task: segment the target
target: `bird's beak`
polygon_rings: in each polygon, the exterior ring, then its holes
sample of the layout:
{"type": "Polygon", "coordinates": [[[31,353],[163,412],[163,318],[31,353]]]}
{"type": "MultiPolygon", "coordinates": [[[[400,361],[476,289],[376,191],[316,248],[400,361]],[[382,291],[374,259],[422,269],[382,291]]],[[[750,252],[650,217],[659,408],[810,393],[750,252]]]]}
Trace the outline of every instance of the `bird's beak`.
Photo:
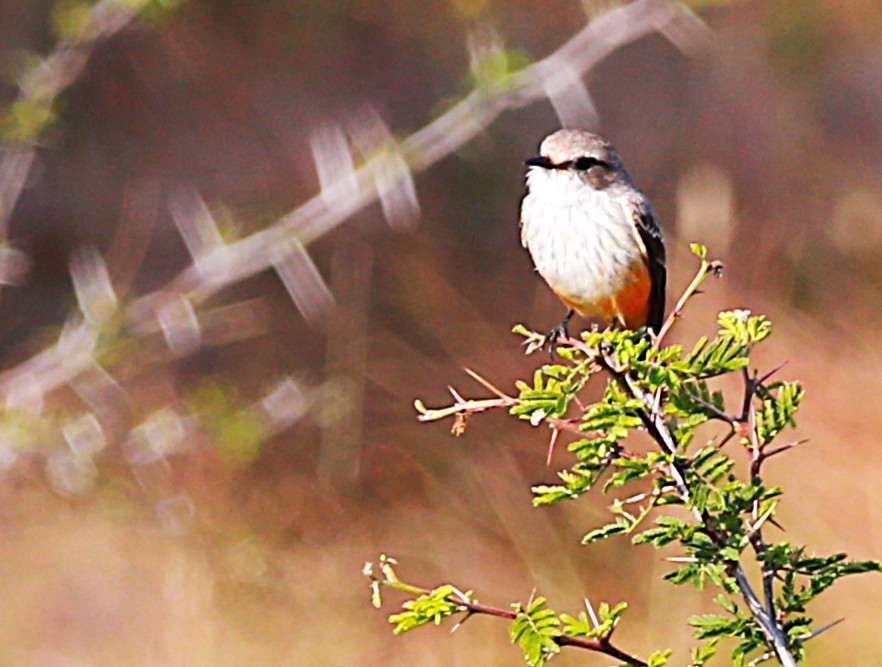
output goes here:
{"type": "Polygon", "coordinates": [[[540,168],[551,169],[555,168],[555,166],[550,159],[544,156],[538,156],[540,157],[535,157],[525,160],[525,164],[529,166],[542,167],[540,168]]]}

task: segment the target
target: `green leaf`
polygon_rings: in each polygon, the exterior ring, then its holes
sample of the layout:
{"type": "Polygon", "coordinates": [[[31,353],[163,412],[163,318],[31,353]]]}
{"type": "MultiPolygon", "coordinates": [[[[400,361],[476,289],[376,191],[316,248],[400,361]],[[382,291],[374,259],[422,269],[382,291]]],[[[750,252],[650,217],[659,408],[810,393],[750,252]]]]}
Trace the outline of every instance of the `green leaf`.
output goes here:
{"type": "Polygon", "coordinates": [[[596,627],[585,612],[581,612],[577,619],[566,614],[561,614],[560,618],[563,624],[562,631],[565,635],[584,636],[598,638],[609,636],[627,609],[627,604],[623,602],[612,607],[607,603],[601,603],[596,611],[597,623],[596,627]]]}
{"type": "Polygon", "coordinates": [[[587,612],[581,612],[577,619],[564,613],[559,616],[562,622],[562,632],[567,635],[574,636],[596,636],[594,627],[588,617],[587,612]]]}
{"type": "Polygon", "coordinates": [[[716,645],[718,640],[715,638],[711,638],[706,642],[697,647],[693,648],[691,654],[691,663],[689,667],[701,667],[706,664],[706,662],[716,654],[716,645]]]}
{"type": "Polygon", "coordinates": [[[560,652],[560,646],[556,643],[555,638],[561,635],[560,627],[561,622],[552,609],[546,607],[546,599],[541,597],[533,601],[526,610],[519,605],[515,605],[515,610],[517,614],[510,627],[510,639],[512,643],[517,643],[523,652],[526,662],[532,667],[542,667],[549,658],[560,652]]]}
{"type": "Polygon", "coordinates": [[[751,316],[749,310],[722,311],[717,318],[721,328],[720,335],[724,337],[730,337],[740,345],[748,349],[753,345],[767,338],[771,331],[771,323],[763,316],[751,316]]]}
{"type": "Polygon", "coordinates": [[[617,517],[615,521],[606,525],[591,531],[583,537],[582,544],[589,544],[617,535],[630,532],[632,528],[632,522],[622,517],[617,517]]]}
{"type": "Polygon", "coordinates": [[[448,599],[452,595],[456,592],[452,585],[443,585],[435,589],[403,604],[404,611],[390,616],[388,621],[396,626],[393,631],[396,635],[404,633],[431,622],[437,625],[445,618],[467,609],[463,606],[448,599]]]}
{"type": "Polygon", "coordinates": [[[794,417],[804,393],[804,388],[797,382],[781,382],[768,389],[760,388],[758,394],[762,399],[762,406],[757,412],[757,433],[762,443],[766,445],[788,426],[795,427],[794,417]]]}
{"type": "Polygon", "coordinates": [[[533,505],[537,507],[539,506],[550,505],[566,499],[572,499],[576,498],[580,495],[566,486],[556,485],[554,486],[535,486],[530,489],[535,496],[533,499],[533,505]]]}
{"type": "Polygon", "coordinates": [[[684,378],[704,379],[721,375],[745,367],[747,363],[747,349],[745,345],[739,343],[736,337],[726,332],[721,332],[720,336],[712,341],[705,339],[700,339],[690,354],[685,359],[671,364],[670,368],[684,378]]]}
{"type": "Polygon", "coordinates": [[[690,243],[690,251],[701,260],[706,260],[708,255],[708,250],[706,246],[696,243],[690,243]]]}
{"type": "Polygon", "coordinates": [[[860,574],[870,572],[882,572],[882,562],[878,561],[852,561],[843,564],[839,571],[839,576],[845,576],[855,574],[860,574]]]}
{"type": "Polygon", "coordinates": [[[731,614],[735,614],[739,611],[736,603],[730,598],[721,594],[715,597],[715,602],[725,610],[731,614]]]}
{"type": "Polygon", "coordinates": [[[712,484],[717,483],[730,474],[736,464],[732,459],[725,455],[721,455],[714,458],[701,468],[700,472],[702,476],[706,478],[708,482],[712,484]]]}
{"type": "Polygon", "coordinates": [[[669,659],[673,654],[672,650],[668,649],[663,651],[657,651],[650,655],[647,661],[648,667],[664,667],[667,663],[669,659]]]}
{"type": "Polygon", "coordinates": [[[678,518],[670,516],[661,516],[655,519],[656,528],[650,528],[641,532],[631,540],[635,544],[652,543],[655,547],[660,547],[672,542],[679,540],[684,540],[691,536],[695,529],[684,521],[678,518]]]}
{"type": "Polygon", "coordinates": [[[556,364],[544,366],[535,370],[532,385],[520,380],[516,381],[516,386],[519,392],[519,402],[510,408],[510,413],[537,425],[547,417],[563,417],[567,411],[571,400],[584,386],[590,376],[587,364],[578,364],[572,367],[556,364]]]}
{"type": "Polygon", "coordinates": [[[629,458],[618,458],[612,464],[619,469],[612,474],[604,488],[604,492],[612,488],[618,488],[623,486],[630,482],[650,475],[653,471],[653,464],[651,460],[647,458],[635,457],[629,458]]]}
{"type": "Polygon", "coordinates": [[[599,627],[600,635],[608,635],[623,615],[627,609],[628,605],[624,602],[619,603],[611,608],[608,603],[603,602],[598,606],[597,613],[598,619],[600,623],[599,627]]]}
{"type": "Polygon", "coordinates": [[[708,562],[691,562],[664,576],[665,580],[677,585],[692,583],[697,589],[702,590],[707,581],[716,586],[725,586],[728,591],[729,578],[724,565],[708,562]]]}
{"type": "Polygon", "coordinates": [[[695,636],[700,639],[715,637],[731,637],[738,636],[745,623],[744,619],[734,618],[712,614],[690,616],[687,620],[687,623],[695,628],[695,636]]]}

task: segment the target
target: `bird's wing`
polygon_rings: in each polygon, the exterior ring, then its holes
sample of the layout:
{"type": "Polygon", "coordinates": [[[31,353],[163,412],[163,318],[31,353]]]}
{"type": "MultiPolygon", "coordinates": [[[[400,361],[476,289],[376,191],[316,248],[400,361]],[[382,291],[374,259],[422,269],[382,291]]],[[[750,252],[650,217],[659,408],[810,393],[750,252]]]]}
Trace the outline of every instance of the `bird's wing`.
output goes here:
{"type": "Polygon", "coordinates": [[[666,282],[666,256],[663,235],[656,215],[650,203],[642,196],[632,202],[631,213],[637,234],[637,239],[643,249],[646,258],[652,284],[650,293],[649,310],[647,325],[658,334],[664,318],[666,282]]]}

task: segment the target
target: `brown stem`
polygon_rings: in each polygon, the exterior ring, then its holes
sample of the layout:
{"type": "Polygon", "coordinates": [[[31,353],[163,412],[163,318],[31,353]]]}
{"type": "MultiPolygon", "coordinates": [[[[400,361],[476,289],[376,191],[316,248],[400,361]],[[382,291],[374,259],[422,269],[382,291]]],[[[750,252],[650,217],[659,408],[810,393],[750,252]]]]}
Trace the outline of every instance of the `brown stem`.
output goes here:
{"type": "MultiPolygon", "coordinates": [[[[570,646],[601,653],[619,660],[628,665],[635,667],[647,667],[647,663],[625,652],[612,644],[608,637],[595,638],[570,635],[559,635],[553,639],[561,647],[570,646]]],[[[469,614],[482,614],[514,620],[518,616],[517,612],[485,605],[462,598],[455,594],[448,598],[453,602],[465,608],[469,614]]]]}
{"type": "Polygon", "coordinates": [[[680,298],[674,309],[665,320],[660,330],[653,339],[653,347],[660,347],[663,340],[676,321],[681,317],[683,309],[690,298],[699,292],[699,288],[708,275],[719,275],[722,270],[722,263],[715,261],[702,260],[702,262],[698,272],[680,298]]]}
{"type": "Polygon", "coordinates": [[[580,427],[580,419],[566,419],[550,417],[546,417],[545,421],[556,430],[561,431],[568,431],[579,435],[584,438],[588,438],[595,437],[593,432],[583,431],[580,427]]]}
{"type": "MultiPolygon", "coordinates": [[[[751,377],[745,370],[744,374],[745,388],[745,400],[744,414],[752,417],[749,422],[752,430],[750,439],[752,443],[750,474],[752,484],[759,484],[761,480],[762,465],[770,457],[794,447],[800,443],[792,443],[769,451],[766,443],[760,443],[753,406],[753,400],[759,387],[775,372],[781,368],[779,367],[760,377],[751,377]]],[[[778,569],[771,563],[761,557],[768,551],[761,527],[757,527],[750,536],[750,543],[761,564],[762,580],[766,611],[770,618],[777,620],[777,614],[775,603],[774,581],[778,574],[778,569]]],[[[754,514],[758,513],[756,503],[754,509],[754,514]]]]}
{"type": "MultiPolygon", "coordinates": [[[[767,607],[761,602],[739,562],[733,561],[726,564],[727,573],[735,580],[742,597],[761,628],[768,644],[783,667],[798,667],[788,645],[787,639],[774,614],[773,597],[768,593],[772,580],[767,580],[764,571],[763,576],[767,607]]],[[[597,357],[598,361],[631,397],[641,400],[646,407],[639,411],[640,418],[649,434],[664,452],[674,455],[677,450],[677,443],[662,416],[652,409],[653,402],[651,397],[633,382],[627,370],[618,368],[613,358],[601,350],[597,357]]],[[[725,539],[707,512],[693,508],[693,513],[713,541],[720,546],[725,546],[725,539]]],[[[684,473],[674,458],[669,466],[669,472],[683,501],[688,505],[691,497],[684,473]]],[[[753,450],[760,455],[756,440],[756,422],[751,400],[744,409],[751,429],[753,450]]],[[[746,388],[745,395],[752,397],[756,390],[756,380],[745,373],[746,388]]]]}
{"type": "Polygon", "coordinates": [[[721,410],[711,403],[696,395],[686,391],[687,396],[693,401],[699,404],[714,416],[714,417],[731,425],[739,421],[739,419],[721,410]]]}
{"type": "Polygon", "coordinates": [[[647,663],[619,649],[613,645],[607,640],[601,639],[595,639],[584,637],[576,637],[567,635],[563,635],[556,638],[555,641],[559,646],[573,646],[605,654],[633,667],[647,667],[647,663]]]}

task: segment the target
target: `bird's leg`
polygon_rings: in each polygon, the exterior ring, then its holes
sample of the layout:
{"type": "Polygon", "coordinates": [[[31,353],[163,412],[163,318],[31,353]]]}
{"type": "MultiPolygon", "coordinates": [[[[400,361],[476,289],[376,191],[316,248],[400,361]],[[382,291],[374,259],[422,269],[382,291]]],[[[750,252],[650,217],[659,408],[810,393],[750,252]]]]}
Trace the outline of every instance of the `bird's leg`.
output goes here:
{"type": "Polygon", "coordinates": [[[558,339],[562,338],[568,338],[568,334],[567,327],[571,319],[575,313],[574,309],[570,309],[560,323],[547,334],[546,338],[548,351],[553,355],[556,345],[558,339]]]}

